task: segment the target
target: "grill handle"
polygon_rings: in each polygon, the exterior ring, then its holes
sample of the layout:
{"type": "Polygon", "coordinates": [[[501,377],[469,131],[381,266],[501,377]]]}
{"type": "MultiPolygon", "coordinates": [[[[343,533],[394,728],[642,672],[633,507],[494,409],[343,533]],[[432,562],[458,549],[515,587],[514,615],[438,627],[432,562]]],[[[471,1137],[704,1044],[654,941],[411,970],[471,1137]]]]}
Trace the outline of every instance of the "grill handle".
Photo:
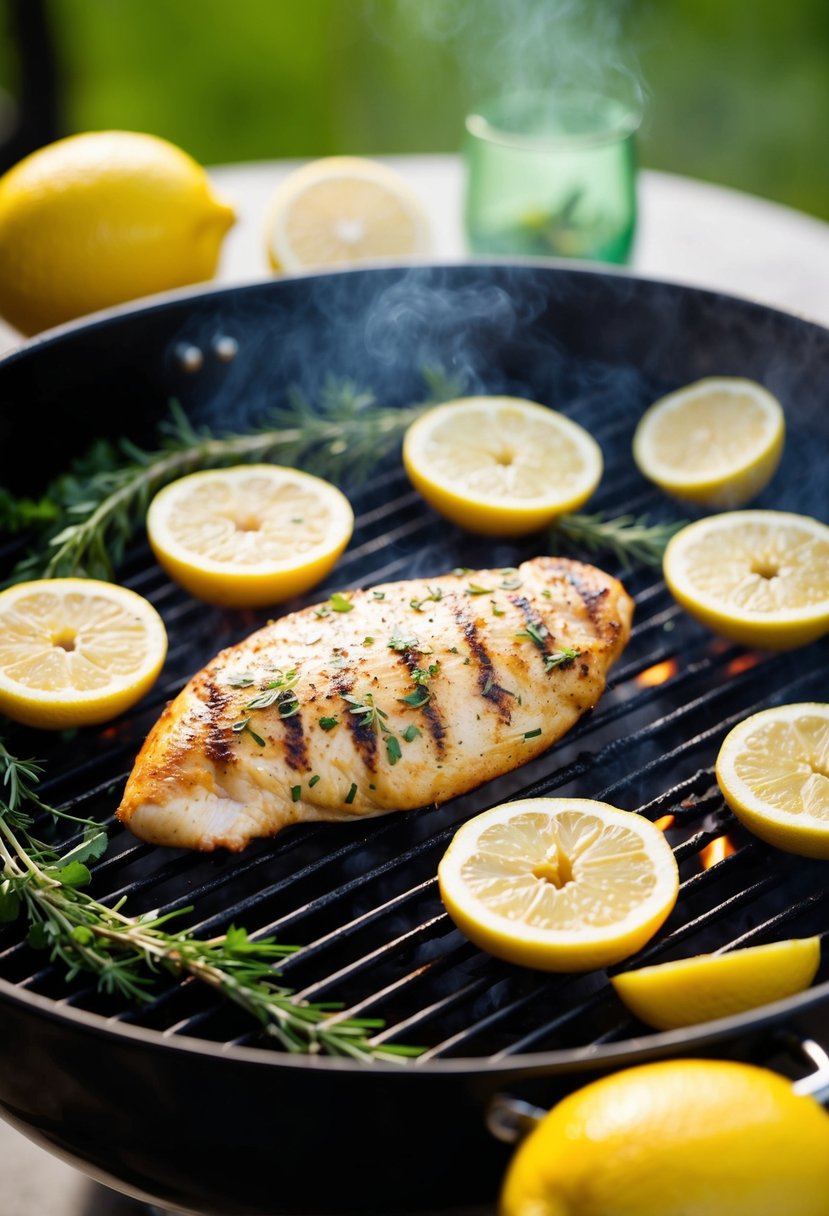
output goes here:
{"type": "MultiPolygon", "coordinates": [[[[494,1138],[506,1144],[515,1144],[526,1137],[548,1112],[544,1109],[507,1094],[496,1094],[490,1101],[485,1117],[487,1129],[494,1138]]],[[[793,1083],[794,1092],[802,1096],[810,1096],[823,1105],[829,1103],[829,1053],[815,1040],[793,1035],[789,1039],[788,1045],[807,1059],[815,1067],[812,1072],[793,1083]]]]}
{"type": "Polygon", "coordinates": [[[813,1039],[797,1038],[796,1043],[799,1050],[814,1067],[814,1071],[793,1083],[793,1088],[799,1095],[810,1096],[823,1105],[829,1103],[829,1055],[823,1047],[813,1039]]]}

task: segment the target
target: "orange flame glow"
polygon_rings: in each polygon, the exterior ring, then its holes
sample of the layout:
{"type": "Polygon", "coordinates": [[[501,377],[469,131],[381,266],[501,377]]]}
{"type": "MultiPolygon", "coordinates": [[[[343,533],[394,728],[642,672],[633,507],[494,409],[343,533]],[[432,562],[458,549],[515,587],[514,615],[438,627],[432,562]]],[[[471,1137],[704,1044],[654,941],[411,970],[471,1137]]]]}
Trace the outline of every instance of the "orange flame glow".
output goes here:
{"type": "Polygon", "coordinates": [[[674,826],[675,820],[675,816],[672,814],[667,814],[654,821],[654,826],[664,832],[674,826]]]}
{"type": "Polygon", "coordinates": [[[735,852],[735,847],[726,834],[715,839],[702,849],[699,854],[701,864],[703,869],[707,870],[735,852]]]}
{"type": "Polygon", "coordinates": [[[729,676],[735,676],[756,666],[761,660],[761,655],[757,652],[752,651],[738,656],[729,662],[725,670],[729,676]]]}
{"type": "Polygon", "coordinates": [[[676,675],[678,669],[676,660],[672,658],[656,664],[640,673],[635,679],[635,683],[641,687],[651,687],[660,685],[676,675]]]}

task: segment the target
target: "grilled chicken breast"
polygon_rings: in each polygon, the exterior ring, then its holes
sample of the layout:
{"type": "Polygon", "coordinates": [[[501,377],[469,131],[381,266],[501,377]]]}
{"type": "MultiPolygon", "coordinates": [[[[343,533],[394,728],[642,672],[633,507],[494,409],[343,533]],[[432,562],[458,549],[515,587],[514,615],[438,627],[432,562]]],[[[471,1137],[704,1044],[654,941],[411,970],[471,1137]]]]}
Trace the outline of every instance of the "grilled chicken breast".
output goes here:
{"type": "Polygon", "coordinates": [[[252,838],[272,835],[293,822],[367,817],[442,802],[526,763],[559,739],[601,697],[607,671],[628,641],[633,604],[620,583],[594,567],[560,558],[537,558],[516,569],[477,571],[395,583],[331,598],[331,602],[283,617],[218,655],[167,707],[141,748],[118,812],[119,819],[146,841],[174,847],[241,850],[252,838]]]}

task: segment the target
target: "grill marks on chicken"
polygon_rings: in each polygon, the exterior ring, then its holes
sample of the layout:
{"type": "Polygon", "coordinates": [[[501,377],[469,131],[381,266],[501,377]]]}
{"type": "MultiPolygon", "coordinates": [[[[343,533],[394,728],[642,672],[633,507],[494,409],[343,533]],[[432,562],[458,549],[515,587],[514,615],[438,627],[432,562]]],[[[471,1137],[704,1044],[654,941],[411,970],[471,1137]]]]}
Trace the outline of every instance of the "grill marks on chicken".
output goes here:
{"type": "Polygon", "coordinates": [[[293,822],[373,816],[445,801],[531,760],[563,735],[602,695],[607,670],[623,650],[630,633],[632,602],[619,582],[594,567],[560,558],[538,558],[513,571],[488,570],[391,584],[350,595],[351,610],[338,612],[325,605],[285,616],[220,654],[167,706],[137,758],[117,816],[144,840],[173,847],[242,849],[253,837],[272,835],[293,822]]]}

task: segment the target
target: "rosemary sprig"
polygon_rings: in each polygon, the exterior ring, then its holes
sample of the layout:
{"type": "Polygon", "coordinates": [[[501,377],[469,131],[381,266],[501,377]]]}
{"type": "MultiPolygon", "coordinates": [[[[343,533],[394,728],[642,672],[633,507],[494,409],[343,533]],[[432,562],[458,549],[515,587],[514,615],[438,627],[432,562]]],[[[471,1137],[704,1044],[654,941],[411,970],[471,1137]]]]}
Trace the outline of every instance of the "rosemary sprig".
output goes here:
{"type": "Polygon", "coordinates": [[[263,1031],[293,1053],[322,1053],[368,1061],[378,1059],[396,1061],[419,1054],[419,1048],[374,1043],[369,1035],[383,1026],[381,1019],[336,1019],[337,1004],[296,1001],[292,990],[277,983],[274,962],[298,948],[277,943],[272,937],[251,940],[245,929],[231,926],[225,934],[208,940],[199,939],[186,929],[170,930],[169,922],[192,908],[131,918],[122,912],[120,903],[110,908],[84,891],[92,876],[86,863],[100,857],[106,847],[106,834],[95,824],[46,805],[36,792],[42,768],[34,761],[17,759],[0,743],[0,921],[9,922],[24,914],[29,922],[28,944],[49,951],[51,961],[62,963],[69,981],[82,971],[96,977],[99,990],[141,1002],[149,1001],[159,972],[204,983],[243,1009],[260,1023],[263,1031]],[[74,822],[86,829],[81,843],[64,854],[33,836],[33,810],[74,822]]]}
{"type": "Polygon", "coordinates": [[[551,527],[550,540],[554,549],[559,539],[590,553],[611,552],[625,568],[630,568],[635,562],[659,568],[668,542],[675,533],[684,526],[686,521],[663,523],[649,525],[646,517],[627,514],[605,520],[603,513],[591,514],[563,514],[556,519],[551,527]]]}
{"type": "Polygon", "coordinates": [[[166,484],[193,471],[249,462],[278,460],[334,480],[346,470],[351,478],[361,478],[398,443],[407,428],[432,402],[401,408],[377,408],[373,394],[359,389],[350,381],[329,379],[324,386],[316,410],[298,390],[291,390],[287,406],[271,410],[262,428],[248,433],[215,435],[205,428],[195,429],[177,403],[171,403],[170,416],[160,428],[160,448],[146,452],[124,438],[116,444],[99,441],[87,456],[50,486],[42,503],[16,502],[7,495],[0,504],[0,525],[9,530],[26,524],[37,528],[36,548],[17,566],[11,579],[81,575],[110,579],[154,494],[166,484]]]}

